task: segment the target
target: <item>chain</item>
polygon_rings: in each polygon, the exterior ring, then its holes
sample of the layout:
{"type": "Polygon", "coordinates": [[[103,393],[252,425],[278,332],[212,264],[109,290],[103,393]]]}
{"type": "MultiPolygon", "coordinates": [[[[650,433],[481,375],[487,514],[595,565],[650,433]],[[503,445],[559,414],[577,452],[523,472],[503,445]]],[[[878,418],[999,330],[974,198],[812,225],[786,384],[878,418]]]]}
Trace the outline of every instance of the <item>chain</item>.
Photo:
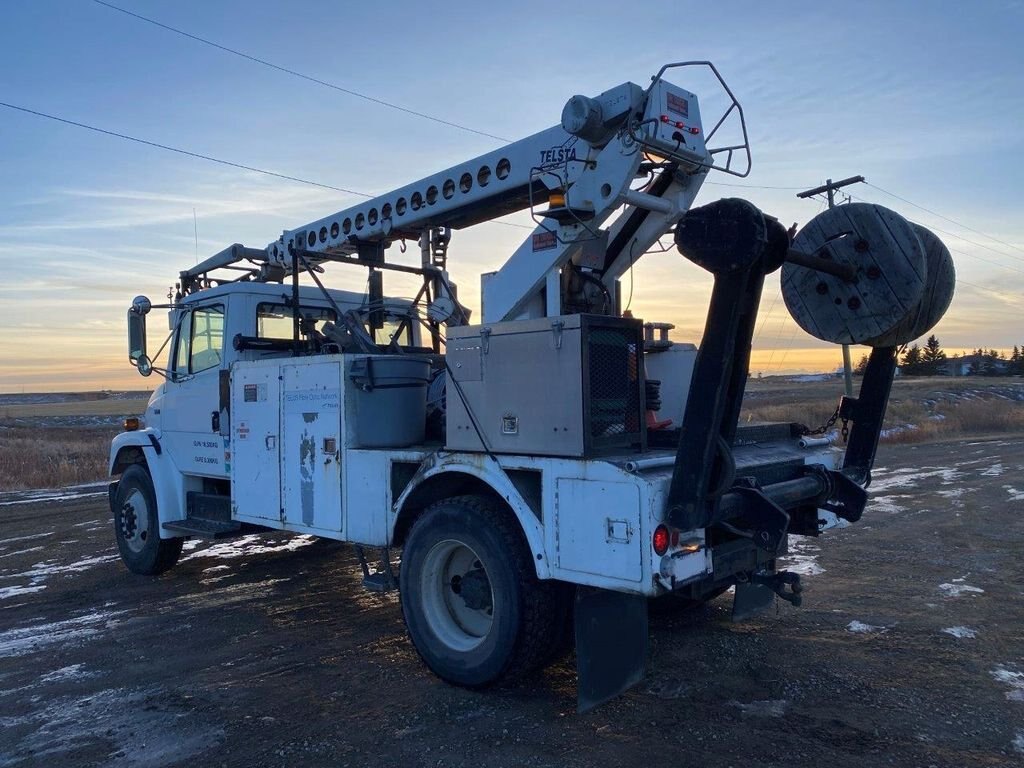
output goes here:
{"type": "MultiPolygon", "coordinates": [[[[816,429],[812,430],[804,425],[800,425],[800,436],[809,436],[822,435],[828,432],[836,423],[839,419],[840,413],[840,408],[838,405],[835,410],[825,423],[816,429]]],[[[849,434],[848,421],[845,417],[842,421],[841,434],[844,443],[846,442],[849,434]]]]}

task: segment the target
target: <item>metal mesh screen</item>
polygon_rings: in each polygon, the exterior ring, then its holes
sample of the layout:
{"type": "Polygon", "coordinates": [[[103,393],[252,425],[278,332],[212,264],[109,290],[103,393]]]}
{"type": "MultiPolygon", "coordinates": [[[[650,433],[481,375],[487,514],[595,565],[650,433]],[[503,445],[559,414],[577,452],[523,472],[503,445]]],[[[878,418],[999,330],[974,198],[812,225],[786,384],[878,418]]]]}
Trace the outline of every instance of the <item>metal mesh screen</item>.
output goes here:
{"type": "Polygon", "coordinates": [[[628,444],[640,434],[642,414],[640,403],[640,378],[638,364],[641,346],[634,328],[591,327],[587,339],[589,365],[587,373],[589,388],[587,402],[588,432],[593,444],[628,444]]]}

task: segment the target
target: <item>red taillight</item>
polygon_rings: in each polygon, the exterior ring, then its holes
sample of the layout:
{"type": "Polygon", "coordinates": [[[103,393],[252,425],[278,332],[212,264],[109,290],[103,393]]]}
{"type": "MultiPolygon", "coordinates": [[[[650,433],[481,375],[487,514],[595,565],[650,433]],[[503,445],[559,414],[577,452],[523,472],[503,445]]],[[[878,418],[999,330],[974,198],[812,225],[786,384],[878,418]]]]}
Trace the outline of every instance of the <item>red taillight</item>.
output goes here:
{"type": "Polygon", "coordinates": [[[669,548],[670,538],[670,533],[668,528],[664,524],[660,524],[655,530],[653,534],[653,548],[656,554],[660,556],[665,554],[669,548]]]}

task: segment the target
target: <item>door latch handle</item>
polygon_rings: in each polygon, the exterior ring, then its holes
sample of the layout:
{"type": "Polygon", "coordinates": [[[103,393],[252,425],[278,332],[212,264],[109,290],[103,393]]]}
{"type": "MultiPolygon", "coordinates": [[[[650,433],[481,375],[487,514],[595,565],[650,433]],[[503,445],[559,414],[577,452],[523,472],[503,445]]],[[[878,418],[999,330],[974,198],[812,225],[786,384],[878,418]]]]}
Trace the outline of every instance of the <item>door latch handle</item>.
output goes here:
{"type": "Polygon", "coordinates": [[[211,414],[211,430],[214,432],[220,432],[220,411],[213,411],[211,414]]]}

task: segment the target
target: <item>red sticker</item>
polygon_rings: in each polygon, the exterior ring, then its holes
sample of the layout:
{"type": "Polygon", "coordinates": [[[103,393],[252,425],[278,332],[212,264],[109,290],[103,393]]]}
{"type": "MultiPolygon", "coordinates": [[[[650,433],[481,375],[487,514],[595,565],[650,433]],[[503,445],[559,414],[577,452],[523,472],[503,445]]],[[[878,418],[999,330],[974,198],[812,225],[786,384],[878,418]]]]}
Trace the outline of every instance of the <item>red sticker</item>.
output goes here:
{"type": "Polygon", "coordinates": [[[532,250],[535,252],[550,249],[556,247],[557,243],[557,239],[554,232],[545,232],[532,235],[532,250]]]}

